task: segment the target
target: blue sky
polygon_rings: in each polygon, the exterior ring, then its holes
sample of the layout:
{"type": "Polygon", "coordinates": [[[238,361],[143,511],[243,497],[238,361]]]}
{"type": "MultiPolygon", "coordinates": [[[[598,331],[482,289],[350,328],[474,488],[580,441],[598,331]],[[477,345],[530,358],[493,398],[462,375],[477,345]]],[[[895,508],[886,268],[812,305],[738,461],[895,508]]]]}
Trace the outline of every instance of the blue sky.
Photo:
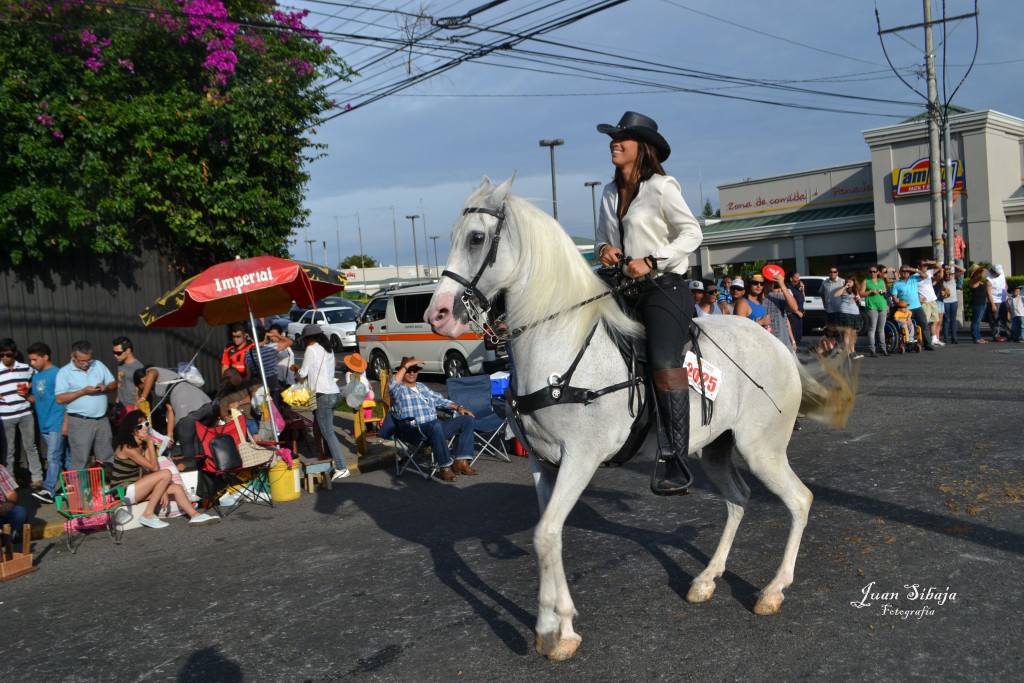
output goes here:
{"type": "MultiPolygon", "coordinates": [[[[550,154],[538,141],[560,137],[566,144],[555,149],[559,220],[571,235],[593,235],[591,192],[584,182],[611,178],[607,139],[594,130],[598,123],[616,123],[626,109],[652,116],[674,149],[665,169],[679,180],[691,209],[700,212],[702,196],[718,208],[718,184],[869,159],[861,131],[888,125],[920,112],[924,101],[899,81],[889,68],[877,36],[873,1],[632,0],[552,31],[475,61],[466,61],[436,77],[332,119],[317,130],[316,140],[330,146],[325,157],[311,164],[307,195],[314,260],[323,262],[325,241],[331,266],[341,257],[359,252],[356,214],[362,227],[363,252],[389,266],[396,261],[392,207],[397,218],[398,258],[403,265],[413,263],[411,214],[415,214],[420,263],[434,261],[433,246],[424,246],[423,219],[444,263],[451,229],[463,203],[484,174],[498,181],[516,173],[514,192],[551,211],[550,154]],[[774,106],[735,98],[744,98],[857,113],[774,106]],[[682,70],[726,76],[728,81],[682,76],[682,70]],[[836,93],[870,100],[828,97],[794,88],[836,93]],[[750,81],[779,83],[788,90],[751,85],[750,81]]],[[[362,104],[369,92],[410,75],[423,75],[450,57],[445,46],[492,45],[500,38],[486,27],[517,34],[546,20],[601,3],[512,0],[478,13],[463,28],[441,29],[426,39],[430,24],[388,10],[452,18],[489,2],[383,0],[378,3],[295,2],[313,12],[307,20],[363,76],[328,88],[341,106],[362,104]],[[414,48],[387,55],[383,44],[367,38],[414,39],[414,48]]],[[[1024,22],[1024,1],[981,0],[977,62],[951,102],[972,109],[991,109],[1024,118],[1024,43],[1018,38],[1024,22]]],[[[974,21],[950,23],[946,40],[936,27],[936,55],[940,69],[945,45],[949,92],[961,81],[976,46],[974,21]]],[[[923,64],[923,29],[885,37],[889,56],[907,81],[925,93],[925,81],[912,72],[923,64]]],[[[878,4],[883,29],[922,21],[921,0],[889,0],[878,4]]],[[[971,13],[974,5],[964,0],[946,0],[947,16],[971,13]]],[[[307,234],[298,233],[293,254],[305,259],[307,234]]],[[[942,2],[933,2],[933,17],[941,16],[942,2]]]]}

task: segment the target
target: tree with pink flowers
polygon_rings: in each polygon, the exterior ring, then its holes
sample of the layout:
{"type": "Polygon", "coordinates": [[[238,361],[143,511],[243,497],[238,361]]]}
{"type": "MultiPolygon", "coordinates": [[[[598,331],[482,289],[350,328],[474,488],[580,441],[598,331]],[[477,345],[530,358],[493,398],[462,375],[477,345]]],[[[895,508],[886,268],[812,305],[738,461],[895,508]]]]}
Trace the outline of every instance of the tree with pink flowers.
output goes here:
{"type": "Polygon", "coordinates": [[[190,270],[239,255],[287,254],[289,236],[307,221],[302,204],[308,164],[326,149],[309,137],[331,106],[323,84],[352,77],[352,71],[303,21],[306,13],[284,12],[268,0],[153,0],[129,4],[114,0],[12,0],[0,8],[0,232],[11,263],[42,261],[52,254],[83,253],[114,255],[145,249],[157,250],[179,269],[190,270]]]}

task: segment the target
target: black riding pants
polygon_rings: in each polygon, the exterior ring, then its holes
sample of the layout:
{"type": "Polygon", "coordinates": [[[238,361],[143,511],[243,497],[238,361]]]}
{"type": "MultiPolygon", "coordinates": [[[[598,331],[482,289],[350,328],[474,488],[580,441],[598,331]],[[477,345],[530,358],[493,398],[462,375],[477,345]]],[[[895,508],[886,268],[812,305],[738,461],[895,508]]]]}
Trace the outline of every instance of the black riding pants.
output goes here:
{"type": "Polygon", "coordinates": [[[641,280],[639,293],[630,298],[636,315],[645,327],[648,367],[651,372],[666,369],[683,367],[683,347],[689,340],[689,326],[694,314],[693,297],[683,276],[673,273],[666,273],[653,281],[641,280]]]}

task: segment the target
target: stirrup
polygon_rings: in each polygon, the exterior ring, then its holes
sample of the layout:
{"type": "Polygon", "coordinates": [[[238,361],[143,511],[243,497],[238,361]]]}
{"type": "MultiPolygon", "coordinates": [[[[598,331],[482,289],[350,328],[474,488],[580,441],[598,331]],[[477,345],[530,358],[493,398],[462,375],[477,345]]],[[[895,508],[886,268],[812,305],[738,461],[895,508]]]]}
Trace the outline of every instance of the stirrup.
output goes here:
{"type": "Polygon", "coordinates": [[[685,463],[683,458],[673,453],[669,460],[665,460],[660,452],[653,466],[649,486],[652,493],[660,496],[683,495],[689,494],[689,488],[694,483],[694,478],[685,463]],[[668,473],[668,469],[673,462],[678,466],[685,481],[678,481],[665,477],[658,480],[658,463],[662,461],[666,462],[666,476],[668,473]]]}

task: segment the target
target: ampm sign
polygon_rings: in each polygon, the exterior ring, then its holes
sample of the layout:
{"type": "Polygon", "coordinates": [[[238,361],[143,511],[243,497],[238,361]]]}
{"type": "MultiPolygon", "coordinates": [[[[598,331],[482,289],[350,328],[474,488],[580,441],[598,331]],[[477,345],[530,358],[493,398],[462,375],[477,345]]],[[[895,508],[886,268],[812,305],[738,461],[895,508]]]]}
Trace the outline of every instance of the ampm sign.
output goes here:
{"type": "MultiPolygon", "coordinates": [[[[910,166],[892,171],[893,198],[901,198],[929,194],[931,189],[930,176],[930,162],[928,158],[922,158],[910,166]]],[[[963,166],[959,160],[953,160],[954,191],[962,191],[965,183],[963,166]]],[[[946,185],[946,166],[942,163],[941,168],[943,190],[946,185]]]]}

